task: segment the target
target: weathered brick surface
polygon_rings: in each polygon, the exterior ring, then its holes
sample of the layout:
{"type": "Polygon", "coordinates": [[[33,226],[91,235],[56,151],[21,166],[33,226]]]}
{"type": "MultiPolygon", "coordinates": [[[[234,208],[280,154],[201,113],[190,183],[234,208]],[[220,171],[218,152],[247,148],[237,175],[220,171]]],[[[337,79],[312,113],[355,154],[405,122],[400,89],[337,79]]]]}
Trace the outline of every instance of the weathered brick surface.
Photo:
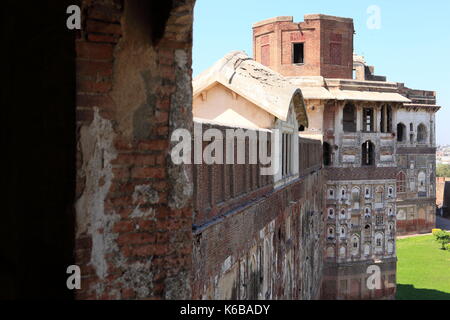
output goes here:
{"type": "Polygon", "coordinates": [[[318,236],[323,233],[323,176],[320,170],[296,181],[288,186],[271,192],[264,197],[247,203],[242,207],[223,216],[218,220],[197,230],[194,235],[193,299],[317,299],[320,295],[322,265],[323,237],[318,236]]]}
{"type": "MultiPolygon", "coordinates": [[[[190,75],[192,36],[192,12],[195,1],[185,0],[173,1],[172,7],[154,5],[149,12],[139,12],[139,2],[112,0],[104,1],[86,0],[82,2],[83,28],[76,42],[77,58],[77,95],[78,157],[76,259],[82,270],[82,290],[77,293],[77,299],[146,299],[189,298],[192,242],[192,199],[178,199],[177,170],[189,170],[186,168],[171,169],[168,158],[171,132],[178,127],[190,128],[192,124],[190,75]],[[154,24],[154,29],[167,25],[160,39],[151,39],[157,35],[144,25],[146,21],[154,24]],[[123,66],[129,54],[137,56],[129,60],[129,70],[123,66]],[[161,10],[158,18],[141,16],[154,14],[161,10]],[[136,87],[126,87],[126,79],[136,87]],[[163,18],[169,8],[167,22],[163,18]],[[139,101],[140,94],[148,97],[139,101]]],[[[189,187],[191,181],[179,181],[189,187]]]]}
{"type": "Polygon", "coordinates": [[[253,47],[255,60],[264,64],[276,71],[286,76],[320,76],[331,78],[351,79],[353,66],[353,37],[354,29],[353,20],[319,15],[307,15],[304,22],[297,23],[292,21],[291,17],[280,17],[275,20],[256,24],[253,29],[253,47]],[[293,52],[292,43],[304,43],[304,64],[292,64],[292,58],[293,52]]]}

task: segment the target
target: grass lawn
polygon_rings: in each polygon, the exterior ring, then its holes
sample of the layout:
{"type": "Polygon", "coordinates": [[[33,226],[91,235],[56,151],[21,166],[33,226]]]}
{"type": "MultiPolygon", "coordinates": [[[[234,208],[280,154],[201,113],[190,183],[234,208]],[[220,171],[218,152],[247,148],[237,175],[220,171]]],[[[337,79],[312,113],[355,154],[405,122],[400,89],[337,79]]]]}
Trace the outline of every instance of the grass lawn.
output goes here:
{"type": "Polygon", "coordinates": [[[450,251],[446,251],[440,250],[440,244],[435,241],[433,236],[421,236],[397,240],[397,254],[398,258],[397,273],[397,300],[450,300],[450,251]]]}

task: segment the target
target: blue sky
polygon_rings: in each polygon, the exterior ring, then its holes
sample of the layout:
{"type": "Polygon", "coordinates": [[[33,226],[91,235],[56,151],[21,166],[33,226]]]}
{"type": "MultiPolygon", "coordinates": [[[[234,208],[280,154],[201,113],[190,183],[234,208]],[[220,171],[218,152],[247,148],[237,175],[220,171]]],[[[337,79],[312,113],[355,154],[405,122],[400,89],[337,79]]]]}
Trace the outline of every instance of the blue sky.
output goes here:
{"type": "Polygon", "coordinates": [[[367,63],[375,66],[375,74],[386,75],[389,81],[404,82],[406,86],[413,88],[438,91],[438,103],[442,108],[437,115],[437,144],[450,144],[450,1],[446,0],[374,0],[370,1],[362,0],[305,0],[197,0],[195,8],[194,30],[193,67],[194,76],[210,66],[227,53],[233,50],[242,50],[252,56],[252,23],[276,16],[294,16],[294,20],[300,22],[305,14],[318,13],[353,18],[356,32],[354,47],[356,53],[364,55],[367,63]],[[381,11],[381,29],[368,29],[367,24],[370,14],[366,12],[371,5],[377,5],[381,11]]]}

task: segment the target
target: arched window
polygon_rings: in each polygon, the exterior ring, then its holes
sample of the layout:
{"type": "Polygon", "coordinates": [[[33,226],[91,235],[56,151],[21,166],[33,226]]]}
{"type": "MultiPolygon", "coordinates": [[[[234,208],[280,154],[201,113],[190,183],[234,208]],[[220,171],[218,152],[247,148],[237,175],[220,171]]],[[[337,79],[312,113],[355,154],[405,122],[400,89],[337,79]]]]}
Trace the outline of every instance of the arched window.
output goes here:
{"type": "Polygon", "coordinates": [[[353,235],[351,241],[351,251],[352,255],[358,255],[359,253],[360,244],[359,237],[357,235],[353,235]]]}
{"type": "Polygon", "coordinates": [[[365,189],[365,197],[366,199],[371,197],[371,191],[370,187],[366,186],[365,189]]]}
{"type": "Polygon", "coordinates": [[[375,236],[375,243],[376,247],[381,248],[383,245],[383,234],[381,233],[377,233],[375,236]]]}
{"type": "Polygon", "coordinates": [[[342,219],[346,219],[346,211],[347,210],[343,209],[340,211],[340,215],[339,218],[342,219]]]}
{"type": "Polygon", "coordinates": [[[323,162],[324,166],[330,166],[331,164],[331,147],[329,143],[325,142],[323,144],[323,162]]]}
{"type": "Polygon", "coordinates": [[[418,175],[418,191],[421,192],[426,192],[426,176],[425,172],[421,171],[418,175]]]}
{"type": "Polygon", "coordinates": [[[334,199],[335,195],[334,193],[334,189],[330,188],[329,190],[328,188],[328,199],[334,199]]]}
{"type": "Polygon", "coordinates": [[[334,208],[329,208],[328,211],[328,218],[330,219],[334,219],[334,208]]]}
{"type": "Polygon", "coordinates": [[[397,175],[397,193],[402,193],[406,192],[406,176],[404,172],[402,171],[400,171],[397,175]]]}
{"type": "Polygon", "coordinates": [[[395,216],[395,213],[393,208],[391,207],[389,207],[388,210],[388,216],[395,216]]]}
{"type": "Polygon", "coordinates": [[[391,186],[389,186],[388,189],[388,196],[389,198],[393,198],[394,196],[394,188],[391,186]]]}
{"type": "Polygon", "coordinates": [[[340,236],[341,238],[345,238],[346,236],[346,229],[343,225],[343,227],[341,227],[340,232],[340,236]]]}
{"type": "Polygon", "coordinates": [[[371,214],[371,209],[368,207],[367,206],[364,210],[364,214],[366,218],[370,218],[371,214]]]}
{"type": "Polygon", "coordinates": [[[418,127],[417,130],[417,141],[420,143],[425,143],[427,139],[427,129],[425,125],[421,123],[418,127]]]}
{"type": "Polygon", "coordinates": [[[356,114],[355,107],[353,104],[349,103],[347,104],[346,104],[343,110],[343,128],[344,132],[356,132],[356,114]]]}
{"type": "Polygon", "coordinates": [[[362,165],[365,166],[373,166],[375,163],[375,153],[374,148],[375,150],[374,144],[370,141],[366,141],[362,146],[362,165]]]}
{"type": "Polygon", "coordinates": [[[366,225],[364,228],[364,229],[363,233],[364,237],[369,238],[371,237],[371,227],[370,225],[366,225]]]}
{"type": "Polygon", "coordinates": [[[335,236],[334,227],[329,227],[328,229],[328,233],[327,238],[330,239],[330,240],[335,238],[335,236]]]}
{"type": "Polygon", "coordinates": [[[381,132],[385,133],[392,132],[392,107],[389,105],[384,105],[381,110],[380,124],[381,132]]]}
{"type": "Polygon", "coordinates": [[[399,123],[397,126],[397,141],[400,142],[405,142],[406,140],[406,127],[403,123],[399,123]]]}
{"type": "Polygon", "coordinates": [[[347,197],[347,191],[345,187],[342,187],[340,191],[341,193],[341,199],[346,199],[347,197]]]}
{"type": "Polygon", "coordinates": [[[355,186],[352,190],[352,201],[357,202],[359,202],[360,198],[360,189],[356,187],[355,186]]]}

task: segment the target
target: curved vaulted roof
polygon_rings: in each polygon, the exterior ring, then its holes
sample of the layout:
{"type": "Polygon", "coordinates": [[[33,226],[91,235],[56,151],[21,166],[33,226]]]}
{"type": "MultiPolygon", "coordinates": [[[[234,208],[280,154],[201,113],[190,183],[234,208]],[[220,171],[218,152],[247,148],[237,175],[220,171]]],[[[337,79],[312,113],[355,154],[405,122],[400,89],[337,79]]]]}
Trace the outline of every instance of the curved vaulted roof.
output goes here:
{"type": "Polygon", "coordinates": [[[225,56],[208,69],[195,78],[193,82],[194,96],[195,97],[216,84],[219,83],[256,105],[267,112],[286,122],[291,105],[296,113],[299,124],[308,127],[308,120],[304,102],[301,90],[284,77],[254,60],[241,51],[234,51],[225,56]]]}

